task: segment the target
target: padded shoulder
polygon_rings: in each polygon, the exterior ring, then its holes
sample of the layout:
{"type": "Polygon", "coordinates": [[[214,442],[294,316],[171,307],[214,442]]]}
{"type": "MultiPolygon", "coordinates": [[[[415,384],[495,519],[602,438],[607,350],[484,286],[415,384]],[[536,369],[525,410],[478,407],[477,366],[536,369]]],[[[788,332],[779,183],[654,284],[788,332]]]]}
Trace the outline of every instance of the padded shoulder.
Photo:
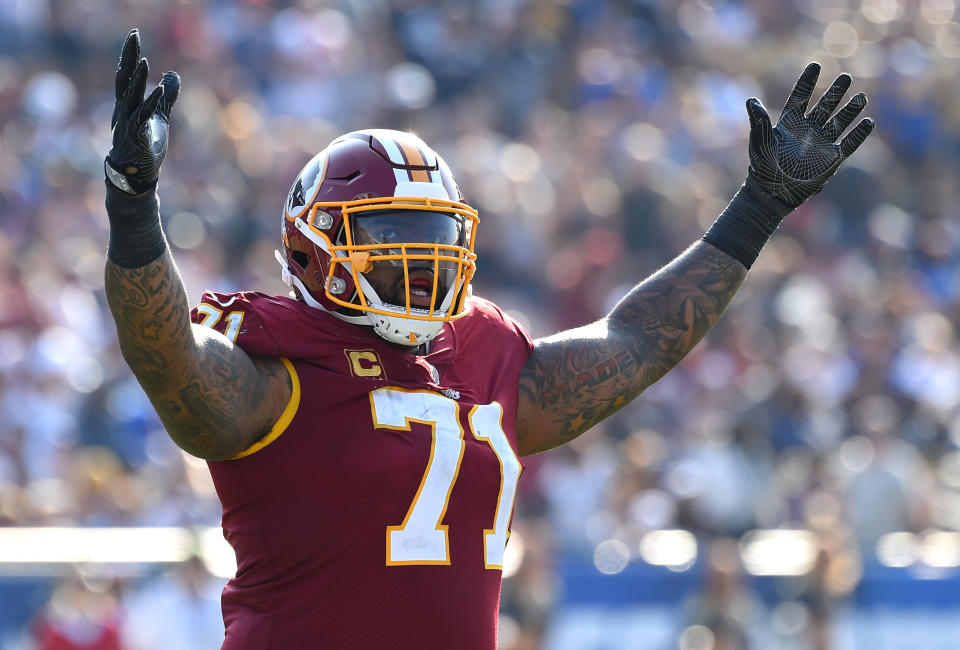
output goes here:
{"type": "Polygon", "coordinates": [[[467,303],[468,314],[460,321],[456,321],[457,329],[461,327],[475,339],[481,330],[485,337],[492,336],[505,344],[512,344],[525,349],[528,355],[533,349],[533,341],[529,334],[523,326],[492,301],[476,296],[472,296],[467,303]]]}
{"type": "Polygon", "coordinates": [[[325,357],[332,353],[342,356],[342,347],[354,344],[369,348],[369,340],[373,335],[364,328],[341,321],[323,310],[314,308],[287,296],[272,296],[258,292],[219,293],[205,292],[200,303],[192,312],[193,322],[211,327],[234,341],[248,354],[260,356],[280,356],[292,359],[313,359],[325,357]]]}
{"type": "Polygon", "coordinates": [[[271,325],[281,321],[276,312],[279,306],[270,296],[256,292],[218,293],[210,291],[204,293],[199,304],[191,311],[191,318],[193,322],[216,330],[237,344],[249,354],[260,356],[280,356],[281,352],[279,344],[271,325]]]}

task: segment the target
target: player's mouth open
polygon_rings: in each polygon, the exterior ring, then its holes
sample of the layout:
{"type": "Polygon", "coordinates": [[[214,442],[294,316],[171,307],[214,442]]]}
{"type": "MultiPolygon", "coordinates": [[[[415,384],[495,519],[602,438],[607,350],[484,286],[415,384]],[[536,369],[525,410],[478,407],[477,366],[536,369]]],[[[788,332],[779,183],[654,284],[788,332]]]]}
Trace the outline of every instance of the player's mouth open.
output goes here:
{"type": "MultiPolygon", "coordinates": [[[[430,309],[434,283],[434,279],[432,270],[415,270],[410,272],[410,277],[409,281],[411,306],[426,308],[430,309]]],[[[434,309],[438,306],[434,304],[434,309]]]]}

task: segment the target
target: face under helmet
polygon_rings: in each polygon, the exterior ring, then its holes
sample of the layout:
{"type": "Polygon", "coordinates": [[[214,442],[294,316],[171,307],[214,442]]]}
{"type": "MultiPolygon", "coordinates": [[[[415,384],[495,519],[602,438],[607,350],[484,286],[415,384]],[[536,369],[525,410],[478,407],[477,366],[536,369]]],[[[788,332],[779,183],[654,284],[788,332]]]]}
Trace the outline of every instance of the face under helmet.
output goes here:
{"type": "Polygon", "coordinates": [[[475,269],[474,245],[478,220],[477,211],[465,203],[445,161],[418,137],[406,132],[376,129],[352,132],[338,138],[305,165],[287,195],[282,222],[283,250],[276,255],[283,268],[283,279],[307,305],[327,311],[348,323],[372,326],[376,335],[398,345],[417,346],[435,338],[444,323],[461,317],[475,269]]]}

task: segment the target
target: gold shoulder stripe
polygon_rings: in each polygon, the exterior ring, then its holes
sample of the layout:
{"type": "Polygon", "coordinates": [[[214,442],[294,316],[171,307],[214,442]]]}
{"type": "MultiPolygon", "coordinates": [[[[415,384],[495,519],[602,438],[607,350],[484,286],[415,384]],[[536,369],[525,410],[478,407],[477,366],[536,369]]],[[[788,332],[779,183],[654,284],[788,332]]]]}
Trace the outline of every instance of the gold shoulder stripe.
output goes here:
{"type": "Polygon", "coordinates": [[[266,435],[248,448],[231,459],[232,460],[239,459],[250,455],[264,448],[276,440],[287,428],[296,414],[299,406],[301,395],[300,384],[297,372],[290,360],[284,357],[278,357],[290,375],[292,388],[290,398],[281,416],[266,435]]]}

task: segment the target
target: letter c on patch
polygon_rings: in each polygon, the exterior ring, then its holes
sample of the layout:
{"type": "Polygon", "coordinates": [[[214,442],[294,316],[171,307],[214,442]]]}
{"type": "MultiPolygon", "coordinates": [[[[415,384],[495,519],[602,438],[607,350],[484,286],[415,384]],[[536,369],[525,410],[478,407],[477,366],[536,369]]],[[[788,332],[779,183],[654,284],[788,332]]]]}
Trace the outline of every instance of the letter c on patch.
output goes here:
{"type": "Polygon", "coordinates": [[[380,377],[383,373],[381,363],[379,358],[375,352],[368,350],[345,350],[351,365],[351,371],[355,376],[369,378],[380,377]]]}

